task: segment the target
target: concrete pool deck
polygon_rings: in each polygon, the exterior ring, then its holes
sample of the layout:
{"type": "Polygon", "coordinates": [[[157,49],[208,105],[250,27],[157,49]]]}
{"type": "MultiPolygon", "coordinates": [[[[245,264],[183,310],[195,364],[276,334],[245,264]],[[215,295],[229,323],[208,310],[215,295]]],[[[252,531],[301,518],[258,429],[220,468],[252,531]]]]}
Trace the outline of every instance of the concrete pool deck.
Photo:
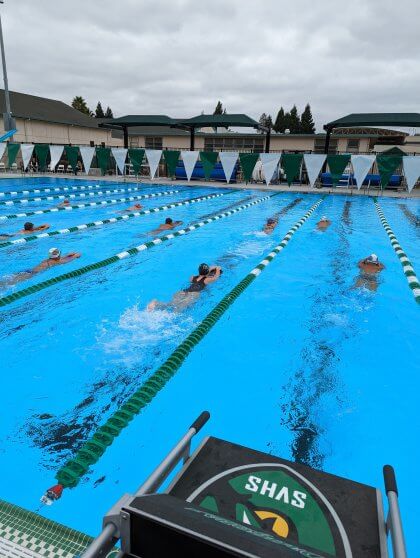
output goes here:
{"type": "Polygon", "coordinates": [[[112,182],[118,182],[130,184],[135,183],[143,183],[151,185],[180,185],[184,186],[216,188],[224,188],[228,187],[246,190],[256,190],[278,192],[315,193],[324,193],[342,195],[373,196],[406,199],[420,199],[420,187],[414,188],[410,194],[405,190],[398,191],[394,190],[385,190],[383,191],[378,188],[363,188],[357,191],[357,188],[335,187],[318,187],[313,188],[308,185],[295,184],[289,187],[285,184],[281,184],[267,185],[263,183],[230,183],[228,186],[225,182],[211,181],[203,181],[195,180],[188,182],[185,180],[172,180],[166,177],[151,179],[144,177],[137,178],[133,177],[109,175],[104,176],[88,175],[80,174],[76,176],[72,174],[55,174],[49,173],[41,174],[4,173],[0,175],[0,185],[2,179],[55,178],[62,178],[72,180],[86,180],[112,182]]]}

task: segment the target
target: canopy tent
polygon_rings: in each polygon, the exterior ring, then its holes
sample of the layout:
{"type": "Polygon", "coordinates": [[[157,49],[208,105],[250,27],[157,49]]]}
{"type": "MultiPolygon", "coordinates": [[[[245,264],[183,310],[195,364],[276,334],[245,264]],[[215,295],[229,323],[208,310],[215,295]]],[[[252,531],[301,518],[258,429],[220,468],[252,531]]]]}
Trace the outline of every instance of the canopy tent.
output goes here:
{"type": "Polygon", "coordinates": [[[188,130],[190,133],[190,150],[194,151],[195,130],[204,127],[222,128],[237,127],[245,127],[259,129],[267,132],[268,150],[269,148],[269,129],[263,127],[256,121],[245,114],[230,114],[208,115],[203,114],[184,120],[179,119],[176,123],[171,126],[188,130]]]}
{"type": "Polygon", "coordinates": [[[122,117],[108,120],[99,124],[99,127],[114,129],[122,129],[124,136],[124,147],[128,148],[128,128],[146,126],[150,127],[157,126],[169,126],[173,128],[181,128],[190,132],[190,150],[194,152],[195,134],[196,129],[207,127],[219,128],[238,127],[249,127],[261,130],[267,132],[266,153],[269,149],[270,129],[262,127],[259,123],[250,117],[244,114],[203,115],[205,114],[187,119],[177,119],[164,115],[129,115],[122,117]]]}
{"type": "Polygon", "coordinates": [[[335,128],[343,128],[363,126],[386,126],[409,127],[420,127],[420,113],[353,113],[324,125],[324,129],[326,132],[325,153],[328,153],[331,134],[335,128]]]}
{"type": "Polygon", "coordinates": [[[173,126],[178,121],[166,115],[127,115],[122,117],[108,120],[105,122],[101,122],[98,126],[103,128],[123,130],[124,140],[124,147],[128,148],[128,127],[155,126],[173,126]]]}

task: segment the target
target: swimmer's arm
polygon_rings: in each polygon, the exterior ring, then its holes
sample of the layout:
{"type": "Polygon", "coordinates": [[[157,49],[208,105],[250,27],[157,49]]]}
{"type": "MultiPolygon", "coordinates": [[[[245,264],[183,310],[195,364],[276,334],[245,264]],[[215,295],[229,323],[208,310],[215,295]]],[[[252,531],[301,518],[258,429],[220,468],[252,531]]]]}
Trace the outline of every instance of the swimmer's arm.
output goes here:
{"type": "Polygon", "coordinates": [[[44,224],[39,226],[35,228],[34,227],[34,231],[39,231],[46,230],[50,228],[50,225],[48,224],[44,224]]]}
{"type": "Polygon", "coordinates": [[[176,221],[174,224],[174,226],[178,226],[183,224],[183,221],[176,221]]]}
{"type": "Polygon", "coordinates": [[[69,262],[73,260],[81,257],[81,253],[77,252],[73,252],[68,254],[67,255],[60,259],[60,264],[64,264],[69,262]]]}
{"type": "Polygon", "coordinates": [[[221,273],[221,267],[219,266],[214,266],[210,268],[210,272],[208,272],[213,274],[210,277],[206,278],[204,282],[207,284],[208,284],[215,281],[220,277],[221,273]]]}

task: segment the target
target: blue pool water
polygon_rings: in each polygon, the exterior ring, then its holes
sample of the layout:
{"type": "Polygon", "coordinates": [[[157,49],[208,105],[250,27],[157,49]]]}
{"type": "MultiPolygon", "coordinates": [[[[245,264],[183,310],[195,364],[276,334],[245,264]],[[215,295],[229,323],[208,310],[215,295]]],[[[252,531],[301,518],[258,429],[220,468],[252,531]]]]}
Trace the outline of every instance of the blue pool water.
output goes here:
{"type": "MultiPolygon", "coordinates": [[[[417,392],[419,388],[418,307],[370,197],[328,196],[291,242],[240,297],[192,353],[176,375],[141,414],[122,433],[76,488],[65,492],[59,503],[40,511],[48,517],[93,535],[98,531],[103,513],[124,493],[134,490],[201,411],[207,408],[213,415],[204,432],[382,488],[382,464],[391,463],[396,468],[409,551],[414,555],[418,510],[412,489],[417,477],[419,419],[417,392]],[[357,286],[357,261],[375,251],[386,266],[379,279],[376,292],[357,286]],[[326,233],[317,232],[315,224],[323,214],[333,221],[326,233]]],[[[2,484],[0,497],[34,511],[44,490],[54,484],[55,472],[113,411],[133,393],[213,307],[275,246],[289,229],[320,197],[316,194],[283,193],[264,202],[110,266],[53,286],[0,310],[0,332],[3,380],[0,441],[2,484]],[[144,308],[151,299],[169,300],[174,292],[185,287],[201,261],[221,265],[225,272],[219,281],[204,291],[196,304],[178,315],[167,309],[148,313],[144,308]],[[283,215],[272,237],[260,233],[266,219],[298,198],[302,200],[283,215]]],[[[82,259],[48,271],[16,287],[2,287],[1,296],[120,252],[150,239],[146,233],[170,216],[187,224],[250,196],[261,198],[264,193],[232,191],[226,196],[119,223],[0,249],[2,280],[41,261],[53,245],[65,252],[81,251],[82,259]]],[[[419,273],[420,267],[418,244],[419,230],[399,206],[403,205],[419,218],[419,201],[379,199],[386,218],[419,273]]],[[[49,223],[53,230],[114,216],[123,204],[30,217],[35,224],[49,223]]],[[[217,192],[213,189],[176,185],[142,186],[145,193],[177,188],[179,194],[141,201],[146,208],[217,192]]],[[[62,179],[3,180],[0,184],[2,191],[84,182],[62,179]]],[[[19,230],[26,219],[0,221],[0,233],[19,230]]],[[[55,202],[36,202],[18,210],[52,207],[55,202]]],[[[16,212],[0,205],[0,216],[16,212]]],[[[110,195],[99,200],[124,196],[110,195]]]]}

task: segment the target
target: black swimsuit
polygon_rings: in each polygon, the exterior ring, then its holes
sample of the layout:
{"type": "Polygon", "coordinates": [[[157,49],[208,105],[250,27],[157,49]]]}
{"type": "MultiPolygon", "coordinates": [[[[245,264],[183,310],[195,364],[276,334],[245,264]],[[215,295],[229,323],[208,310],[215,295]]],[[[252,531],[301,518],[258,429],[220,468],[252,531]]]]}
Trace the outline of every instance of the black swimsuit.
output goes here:
{"type": "Polygon", "coordinates": [[[197,292],[201,292],[206,286],[205,279],[206,281],[206,277],[204,275],[200,280],[199,276],[194,276],[190,285],[190,286],[185,289],[184,290],[185,293],[197,292]]]}

